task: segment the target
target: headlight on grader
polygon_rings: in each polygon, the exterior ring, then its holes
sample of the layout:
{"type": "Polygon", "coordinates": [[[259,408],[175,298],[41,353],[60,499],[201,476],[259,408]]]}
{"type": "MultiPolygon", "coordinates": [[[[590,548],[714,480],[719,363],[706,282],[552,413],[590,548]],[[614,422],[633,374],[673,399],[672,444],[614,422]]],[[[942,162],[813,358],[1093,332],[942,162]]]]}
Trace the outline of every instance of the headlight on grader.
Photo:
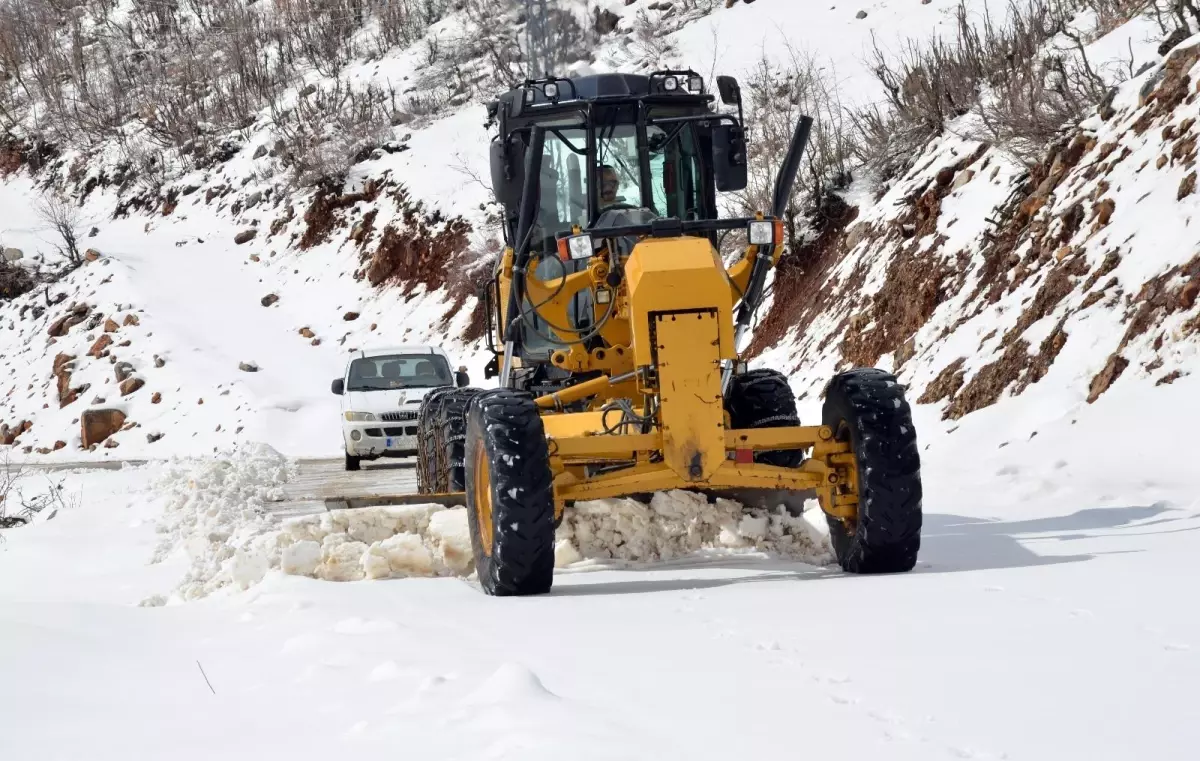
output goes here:
{"type": "Polygon", "coordinates": [[[586,234],[563,237],[558,240],[558,249],[560,259],[565,262],[571,260],[581,260],[590,258],[594,252],[592,236],[586,234]]]}
{"type": "Polygon", "coordinates": [[[749,243],[757,246],[769,246],[778,245],[782,240],[782,222],[774,220],[762,220],[749,223],[749,243]]]}

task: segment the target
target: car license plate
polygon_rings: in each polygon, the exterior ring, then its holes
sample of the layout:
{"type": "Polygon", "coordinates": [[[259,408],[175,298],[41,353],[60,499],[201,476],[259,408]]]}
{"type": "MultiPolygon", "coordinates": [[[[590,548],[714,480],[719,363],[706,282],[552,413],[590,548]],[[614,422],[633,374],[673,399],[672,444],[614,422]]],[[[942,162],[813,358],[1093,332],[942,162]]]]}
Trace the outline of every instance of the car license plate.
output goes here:
{"type": "Polygon", "coordinates": [[[393,445],[393,440],[391,437],[387,437],[389,438],[386,438],[386,447],[390,449],[393,445]]]}

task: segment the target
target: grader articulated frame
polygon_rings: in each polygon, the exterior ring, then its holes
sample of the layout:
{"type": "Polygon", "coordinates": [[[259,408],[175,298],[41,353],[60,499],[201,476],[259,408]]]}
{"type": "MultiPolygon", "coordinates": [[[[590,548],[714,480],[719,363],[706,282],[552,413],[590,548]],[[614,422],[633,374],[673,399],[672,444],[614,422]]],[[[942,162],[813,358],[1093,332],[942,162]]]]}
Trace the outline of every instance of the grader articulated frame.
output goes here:
{"type": "Polygon", "coordinates": [[[826,514],[837,559],[848,572],[882,572],[911,570],[919,547],[921,492],[915,434],[902,387],[886,372],[868,369],[839,374],[827,385],[822,425],[801,425],[787,380],[774,370],[747,370],[737,351],[763,298],[768,274],[784,251],[784,216],[812,122],[802,116],[774,186],[772,216],[720,219],[715,191],[739,191],[747,185],[747,161],[740,92],[731,77],[717,79],[723,103],[737,108],[737,116],[715,110],[701,78],[691,71],[531,81],[489,105],[489,119],[500,126],[492,153],[494,190],[505,213],[506,249],[484,294],[497,390],[447,389],[430,394],[421,409],[419,470],[422,493],[465,490],[480,585],[490,594],[519,595],[547,592],[552,582],[555,528],[572,502],[682,488],[738,495],[747,503],[784,502],[777,495],[815,495],[826,514]],[[745,255],[727,268],[719,253],[720,235],[745,233],[745,255]],[[633,197],[613,201],[622,188],[633,197]]]}

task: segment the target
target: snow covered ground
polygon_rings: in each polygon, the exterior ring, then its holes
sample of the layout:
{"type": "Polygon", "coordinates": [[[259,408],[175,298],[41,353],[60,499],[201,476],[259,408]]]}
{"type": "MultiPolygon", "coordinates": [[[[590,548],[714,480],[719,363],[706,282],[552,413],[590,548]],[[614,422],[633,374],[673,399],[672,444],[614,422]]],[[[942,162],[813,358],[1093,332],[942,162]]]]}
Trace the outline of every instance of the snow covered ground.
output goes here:
{"type": "MultiPolygon", "coordinates": [[[[621,569],[602,563],[560,572],[550,597],[489,599],[462,578],[415,578],[337,583],[267,571],[261,581],[228,585],[199,600],[156,607],[138,606],[155,595],[170,596],[194,567],[167,506],[176,494],[198,494],[194,516],[240,508],[248,517],[285,470],[247,469],[220,488],[203,464],[58,474],[81,503],[33,526],[5,532],[0,554],[0,757],[5,759],[310,758],[383,754],[442,759],[698,759],[819,757],[909,759],[1190,759],[1200,732],[1190,688],[1200,677],[1200,613],[1186,601],[1200,543],[1200,512],[1189,448],[1146,433],[1167,430],[1198,389],[1190,377],[1147,398],[1123,399],[1117,388],[1081,416],[1043,425],[1033,438],[975,414],[951,434],[922,419],[927,528],[918,568],[907,576],[857,577],[759,552],[700,554],[621,569]],[[219,506],[216,494],[242,495],[219,506]]],[[[230,548],[240,539],[209,531],[205,541],[230,548]]]]}
{"type": "MultiPolygon", "coordinates": [[[[536,599],[487,599],[463,575],[462,512],[425,509],[282,520],[270,510],[296,465],[252,444],[265,442],[289,457],[339,455],[337,403],[327,389],[351,346],[443,340],[480,382],[484,354],[459,344],[466,308],[445,321],[447,293],[373,288],[352,278],[360,256],[340,227],[329,242],[303,250],[288,244],[310,199],[294,199],[298,215],[275,236],[265,234],[287,204],[233,211],[203,201],[207,189],[229,185],[238,200],[273,188],[250,157],[267,136],[256,133],[234,160],[196,181],[172,213],[111,218],[117,199],[99,189],[83,207],[102,256],[51,289],[67,298],[37,319],[0,311],[1,422],[33,421],[20,446],[62,447],[52,460],[193,457],[124,470],[60,472],[65,504],[0,537],[0,760],[387,757],[443,759],[1038,759],[1192,759],[1200,734],[1193,686],[1200,677],[1200,613],[1187,601],[1200,547],[1200,492],[1188,433],[1200,415],[1194,344],[1166,338],[1165,367],[1138,369],[1155,355],[1135,345],[1130,370],[1092,403],[1085,400],[1089,380],[1114,348],[1126,304],[1098,304],[1064,322],[1073,337],[1043,380],[957,420],[942,420],[942,403],[916,406],[926,489],[924,541],[918,568],[905,576],[852,579],[825,565],[819,538],[799,524],[791,543],[713,511],[678,512],[670,525],[650,506],[595,507],[565,523],[554,594],[536,599]],[[78,324],[50,344],[47,327],[74,300],[120,322],[112,350],[146,385],[120,398],[112,361],[86,354],[102,330],[78,324]],[[97,396],[125,410],[138,427],[117,433],[118,448],[79,449],[77,417],[97,396]],[[59,409],[51,363],[59,352],[75,356],[69,387],[89,386],[79,399],[59,409]],[[260,231],[251,243],[236,245],[232,236],[248,226],[260,231]],[[211,452],[252,445],[223,465],[211,452]],[[1171,369],[1181,371],[1172,384],[1152,385],[1171,369]]],[[[885,47],[952,22],[953,1],[823,6],[789,0],[761,0],[718,10],[672,35],[666,61],[745,76],[763,51],[778,59],[790,44],[833,68],[848,97],[871,99],[879,93],[863,62],[872,31],[885,47]]],[[[1131,295],[1150,277],[1184,260],[1195,199],[1134,214],[1143,192],[1175,190],[1187,163],[1138,173],[1166,143],[1157,124],[1139,144],[1114,132],[1133,116],[1148,71],[1120,93],[1121,119],[1095,128],[1131,144],[1131,157],[1107,179],[1121,193],[1110,235],[1142,234],[1115,272],[1131,295]]],[[[484,190],[448,163],[485,167],[481,109],[475,104],[411,133],[409,149],[355,167],[347,191],[387,170],[440,210],[471,215],[485,198],[484,190]]],[[[920,333],[903,380],[917,393],[956,355],[974,372],[1027,303],[1037,280],[954,332],[961,302],[948,301],[920,333]]],[[[982,176],[946,195],[940,228],[965,249],[976,245],[986,214],[1007,195],[1006,175],[995,181],[982,176]]],[[[48,234],[34,216],[31,178],[17,173],[0,184],[0,237],[28,253],[48,249],[48,234]]],[[[794,335],[764,356],[785,369],[808,356],[796,391],[813,391],[837,365],[839,341],[809,353],[794,335]]],[[[1147,29],[1132,24],[1102,42],[1137,65],[1156,59],[1147,29]]],[[[1024,333],[1034,347],[1083,295],[1078,292],[1024,333]]],[[[396,79],[415,64],[407,54],[350,73],[396,79]]],[[[598,52],[596,69],[616,68],[635,53],[614,44],[598,52]]],[[[807,332],[808,344],[842,330],[833,312],[807,332]]],[[[861,218],[886,223],[896,215],[889,195],[861,218]]],[[[1059,211],[1100,184],[1098,178],[1046,206],[1059,211]]],[[[1143,345],[1180,327],[1183,311],[1144,335],[1143,345]]],[[[868,296],[891,260],[864,244],[875,260],[868,296]]],[[[805,422],[813,422],[820,400],[804,398],[805,422]]],[[[362,203],[346,212],[347,229],[369,209],[362,203]]],[[[1163,119],[1182,124],[1189,104],[1163,119]]],[[[954,137],[930,150],[966,146],[954,137]]]]}

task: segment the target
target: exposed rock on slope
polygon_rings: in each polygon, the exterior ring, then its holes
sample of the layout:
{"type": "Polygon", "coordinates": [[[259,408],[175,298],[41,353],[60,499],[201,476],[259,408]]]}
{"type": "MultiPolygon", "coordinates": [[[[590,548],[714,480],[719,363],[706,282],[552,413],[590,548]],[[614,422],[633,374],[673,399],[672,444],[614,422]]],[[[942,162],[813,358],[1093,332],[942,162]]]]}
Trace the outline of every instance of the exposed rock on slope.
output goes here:
{"type": "Polygon", "coordinates": [[[957,418],[1027,390],[1054,372],[1075,397],[1094,403],[1114,384],[1141,376],[1165,384],[1189,372],[1199,341],[1200,246],[1193,222],[1200,221],[1200,205],[1194,194],[1181,192],[1194,170],[1200,110],[1200,37],[1172,51],[1160,66],[1123,86],[1106,110],[1065,135],[1036,166],[1024,171],[994,147],[949,136],[933,144],[910,171],[851,225],[820,240],[804,268],[781,268],[776,291],[797,296],[776,299],[763,321],[766,335],[785,334],[781,344],[769,349],[761,340],[754,348],[793,372],[803,395],[816,395],[828,374],[849,364],[894,367],[922,403],[939,404],[945,417],[957,418]]]}

